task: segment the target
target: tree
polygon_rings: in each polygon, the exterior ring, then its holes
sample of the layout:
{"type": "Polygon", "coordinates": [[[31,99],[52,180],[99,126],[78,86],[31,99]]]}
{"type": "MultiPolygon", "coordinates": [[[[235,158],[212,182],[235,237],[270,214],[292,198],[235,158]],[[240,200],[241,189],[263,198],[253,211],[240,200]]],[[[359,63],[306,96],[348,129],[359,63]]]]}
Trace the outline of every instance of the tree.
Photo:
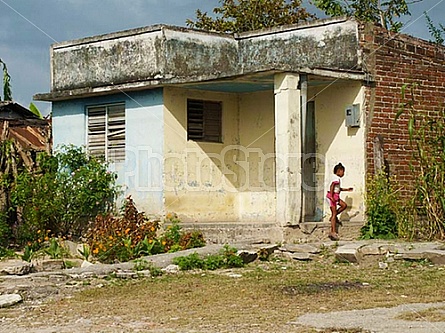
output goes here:
{"type": "MultiPolygon", "coordinates": [[[[6,64],[0,59],[0,66],[4,67],[3,68],[3,99],[4,101],[8,101],[12,100],[12,96],[10,80],[10,76],[7,70],[6,64]]],[[[1,100],[1,95],[0,97],[0,102],[1,100]]]]}
{"type": "Polygon", "coordinates": [[[311,0],[312,3],[326,14],[330,16],[352,16],[362,21],[379,23],[384,28],[395,32],[399,32],[404,24],[397,20],[402,16],[407,15],[411,15],[408,8],[410,4],[423,1],[424,0],[413,0],[409,1],[405,0],[311,0]]]}
{"type": "Polygon", "coordinates": [[[428,15],[427,12],[424,12],[425,17],[427,22],[427,26],[430,33],[434,40],[433,42],[439,45],[444,44],[445,39],[444,34],[445,36],[445,26],[440,23],[438,27],[436,26],[428,15]]]}
{"type": "Polygon", "coordinates": [[[213,13],[217,15],[214,19],[205,12],[198,10],[196,12],[196,20],[187,19],[186,23],[189,27],[213,31],[232,33],[236,33],[267,28],[296,23],[316,18],[315,15],[309,13],[302,7],[301,0],[219,0],[221,6],[213,9],[213,13]]]}

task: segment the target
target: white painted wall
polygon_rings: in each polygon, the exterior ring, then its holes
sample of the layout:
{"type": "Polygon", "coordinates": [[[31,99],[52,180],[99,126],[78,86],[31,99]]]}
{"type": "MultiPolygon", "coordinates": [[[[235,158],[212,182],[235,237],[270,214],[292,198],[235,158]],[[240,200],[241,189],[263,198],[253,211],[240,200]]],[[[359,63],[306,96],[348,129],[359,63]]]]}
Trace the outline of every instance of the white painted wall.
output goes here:
{"type": "Polygon", "coordinates": [[[364,217],[365,167],[365,132],[363,118],[361,113],[361,128],[346,128],[345,123],[345,109],[347,105],[359,103],[363,112],[364,90],[360,82],[352,81],[339,81],[329,85],[309,89],[309,100],[315,100],[315,108],[318,163],[317,183],[318,187],[317,198],[317,207],[323,207],[324,220],[330,219],[330,210],[325,198],[335,165],[340,162],[345,166],[345,175],[342,180],[342,188],[354,187],[354,192],[342,192],[341,197],[350,207],[342,214],[341,219],[363,221],[364,217]]]}

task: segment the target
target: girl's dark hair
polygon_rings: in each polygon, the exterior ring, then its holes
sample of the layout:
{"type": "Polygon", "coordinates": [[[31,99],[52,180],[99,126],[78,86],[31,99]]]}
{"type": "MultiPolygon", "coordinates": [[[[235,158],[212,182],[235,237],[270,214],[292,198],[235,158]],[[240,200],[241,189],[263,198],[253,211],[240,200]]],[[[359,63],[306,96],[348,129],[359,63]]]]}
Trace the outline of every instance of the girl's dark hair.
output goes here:
{"type": "Polygon", "coordinates": [[[343,163],[337,163],[339,164],[335,165],[334,170],[334,174],[336,174],[338,170],[345,170],[345,167],[341,164],[343,163]]]}

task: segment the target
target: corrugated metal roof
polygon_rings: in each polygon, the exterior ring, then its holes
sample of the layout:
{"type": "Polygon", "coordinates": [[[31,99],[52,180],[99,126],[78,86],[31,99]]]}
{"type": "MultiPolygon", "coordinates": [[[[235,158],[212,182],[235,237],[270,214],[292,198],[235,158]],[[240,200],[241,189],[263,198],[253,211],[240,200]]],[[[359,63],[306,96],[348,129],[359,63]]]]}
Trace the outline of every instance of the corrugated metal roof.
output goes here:
{"type": "MultiPolygon", "coordinates": [[[[13,120],[9,120],[7,126],[7,132],[6,139],[12,139],[18,143],[24,150],[47,151],[51,150],[50,134],[51,128],[49,120],[40,120],[34,121],[21,120],[17,121],[13,120]]],[[[4,125],[6,120],[0,120],[0,137],[3,137],[3,131],[5,127],[4,125]]]]}

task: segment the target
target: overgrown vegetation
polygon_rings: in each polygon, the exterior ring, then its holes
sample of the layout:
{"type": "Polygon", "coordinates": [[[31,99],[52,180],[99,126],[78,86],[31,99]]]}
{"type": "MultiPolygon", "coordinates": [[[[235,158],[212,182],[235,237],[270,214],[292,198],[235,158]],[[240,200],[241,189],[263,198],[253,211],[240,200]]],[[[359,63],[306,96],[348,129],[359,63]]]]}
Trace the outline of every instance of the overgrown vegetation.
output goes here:
{"type": "Polygon", "coordinates": [[[98,215],[86,235],[87,240],[94,256],[101,262],[128,261],[142,256],[175,251],[196,247],[205,246],[205,241],[201,232],[197,231],[182,231],[177,216],[173,214],[168,214],[166,220],[168,225],[165,231],[162,233],[160,221],[156,220],[150,221],[143,212],[138,211],[133,200],[129,196],[125,202],[122,216],[115,217],[111,214],[103,215],[98,215]]]}
{"type": "Polygon", "coordinates": [[[173,263],[179,266],[181,270],[203,269],[206,270],[214,270],[222,268],[232,268],[243,267],[244,265],[243,259],[237,255],[237,249],[229,246],[226,244],[219,254],[213,255],[209,255],[202,257],[195,253],[191,254],[187,256],[178,257],[173,259],[173,263]]]}
{"type": "Polygon", "coordinates": [[[386,173],[381,171],[367,180],[366,207],[367,222],[361,229],[362,239],[369,239],[380,238],[385,239],[396,238],[398,235],[398,214],[400,214],[400,205],[398,197],[398,190],[396,187],[394,178],[390,179],[386,173]]]}
{"type": "MultiPolygon", "coordinates": [[[[6,101],[11,101],[12,99],[11,84],[10,82],[11,78],[8,72],[6,64],[0,58],[0,67],[3,67],[2,72],[3,70],[3,77],[2,79],[3,83],[2,87],[3,93],[3,100],[6,101]]],[[[1,95],[0,97],[0,102],[1,100],[1,95]]]]}
{"type": "Polygon", "coordinates": [[[11,193],[12,206],[16,209],[18,221],[16,235],[18,243],[23,245],[29,242],[35,242],[38,237],[38,230],[49,230],[52,235],[78,238],[86,231],[89,223],[99,214],[106,214],[114,209],[114,203],[118,190],[115,181],[115,175],[107,170],[107,164],[97,158],[90,156],[81,147],[65,146],[51,155],[42,152],[38,157],[36,170],[22,170],[17,177],[11,193]]]}
{"type": "Polygon", "coordinates": [[[412,198],[406,208],[409,212],[405,227],[405,234],[409,237],[428,239],[445,239],[445,109],[438,110],[434,116],[416,109],[415,93],[416,85],[412,84],[403,86],[402,93],[402,102],[396,117],[397,121],[404,113],[408,118],[409,143],[413,153],[410,167],[413,175],[412,198]]]}

